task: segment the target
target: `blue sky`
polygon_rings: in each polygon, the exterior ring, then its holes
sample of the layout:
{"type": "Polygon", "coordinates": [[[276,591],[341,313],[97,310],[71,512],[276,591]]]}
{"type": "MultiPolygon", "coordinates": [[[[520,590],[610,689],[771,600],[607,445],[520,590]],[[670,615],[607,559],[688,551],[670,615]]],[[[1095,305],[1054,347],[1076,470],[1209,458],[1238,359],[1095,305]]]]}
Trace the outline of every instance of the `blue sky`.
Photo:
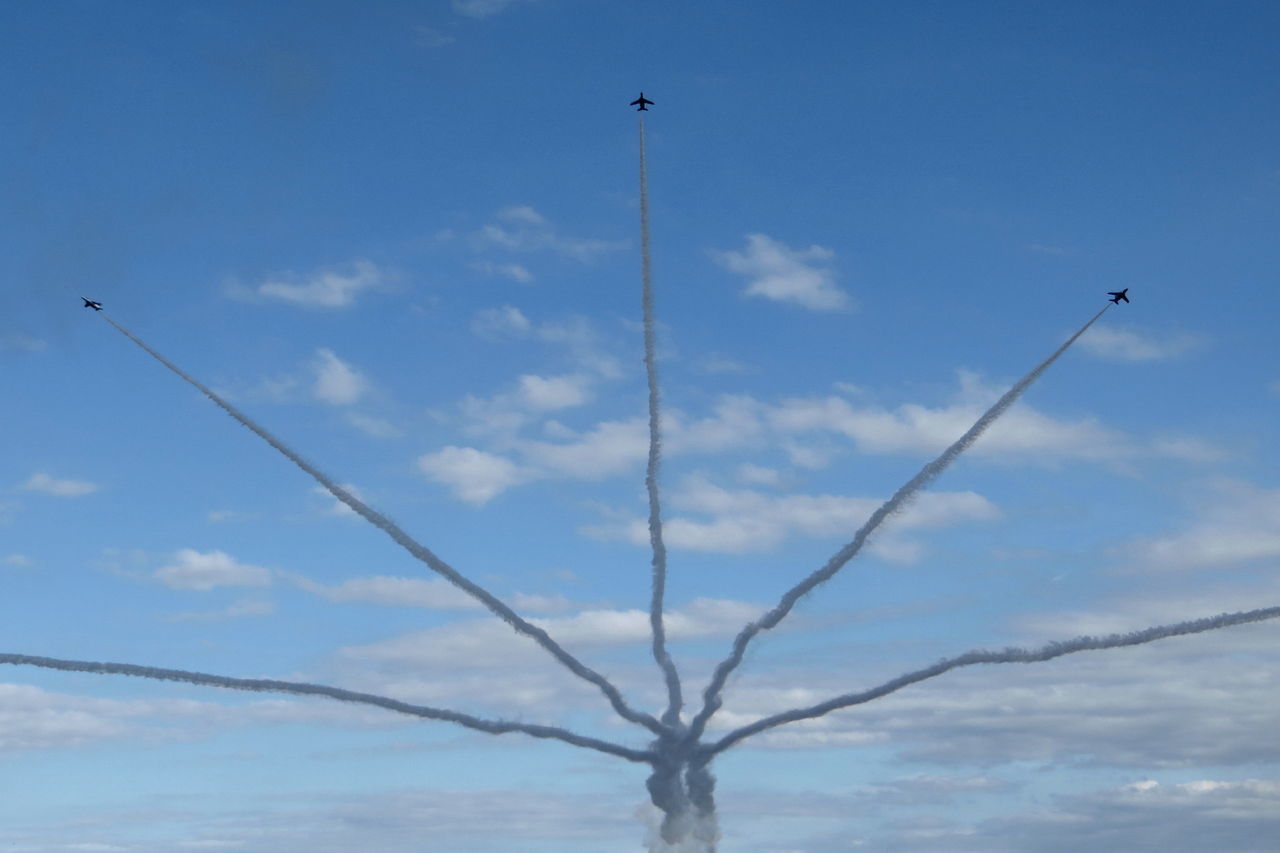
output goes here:
{"type": "MultiPolygon", "coordinates": [[[[687,691],[696,695],[737,630],[843,545],[869,513],[1103,305],[1105,291],[1132,288],[992,430],[844,571],[753,647],[714,730],[867,686],[968,648],[1041,643],[1280,603],[1278,284],[1280,13],[1272,3],[787,3],[444,0],[426,3],[12,3],[0,8],[7,131],[0,135],[0,440],[0,651],[320,682],[483,715],[556,724],[642,748],[646,732],[616,721],[600,696],[439,580],[78,302],[99,298],[110,315],[614,680],[636,706],[656,711],[665,697],[648,650],[636,117],[626,104],[644,89],[661,384],[667,431],[662,482],[671,554],[669,627],[687,691]]],[[[963,670],[863,707],[745,742],[715,764],[726,851],[1252,850],[1280,829],[1275,624],[1266,624],[1037,665],[963,670]]],[[[559,851],[639,850],[645,835],[643,768],[560,744],[486,735],[334,703],[12,667],[0,674],[0,840],[10,850],[559,851]]]]}

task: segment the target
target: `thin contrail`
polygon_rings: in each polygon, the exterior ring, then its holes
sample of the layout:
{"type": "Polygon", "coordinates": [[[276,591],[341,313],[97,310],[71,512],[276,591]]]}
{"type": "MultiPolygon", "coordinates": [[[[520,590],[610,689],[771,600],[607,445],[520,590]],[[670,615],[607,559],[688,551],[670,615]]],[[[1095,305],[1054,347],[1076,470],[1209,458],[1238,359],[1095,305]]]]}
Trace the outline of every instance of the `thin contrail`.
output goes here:
{"type": "Polygon", "coordinates": [[[917,492],[940,474],[980,437],[991,424],[997,419],[1095,322],[1110,308],[1109,303],[1047,358],[1014,385],[992,406],[955,442],[925,466],[878,509],[857,532],[854,538],[832,557],[827,563],[784,594],[778,605],[759,619],[747,625],[737,636],[730,656],[718,665],[704,694],[704,705],[690,725],[689,738],[694,742],[700,737],[709,719],[720,707],[722,689],[728,677],[741,662],[750,641],[760,632],[774,627],[785,618],[799,600],[817,586],[831,578],[860,551],[868,537],[892,514],[902,508],[917,492]]]}
{"type": "Polygon", "coordinates": [[[657,373],[648,210],[647,170],[644,122],[642,113],[639,118],[639,161],[644,357],[647,378],[649,429],[648,461],[645,481],[649,508],[648,526],[652,555],[652,592],[650,614],[653,656],[664,673],[669,699],[662,721],[671,727],[678,722],[683,703],[679,675],[666,647],[666,638],[663,614],[667,565],[667,554],[663,536],[658,479],[661,456],[659,385],[657,373]]]}
{"type": "Polygon", "coordinates": [[[406,533],[392,521],[371,508],[300,457],[272,435],[215,393],[172,363],[102,311],[100,315],[141,348],[201,392],[240,423],[252,431],[318,482],[335,497],[372,524],[380,529],[417,559],[483,604],[517,631],[533,639],[574,674],[596,685],[607,698],[616,712],[625,719],[644,726],[656,734],[662,735],[667,729],[651,715],[633,710],[617,690],[605,677],[586,666],[551,638],[547,632],[523,619],[497,597],[468,579],[406,533]]]}
{"type": "Polygon", "coordinates": [[[395,712],[427,719],[446,721],[489,734],[519,732],[538,738],[553,739],[638,762],[651,763],[652,754],[576,733],[557,727],[487,719],[449,710],[416,705],[373,694],[362,693],[324,685],[276,680],[235,678],[204,673],[127,664],[71,660],[16,654],[0,653],[0,664],[26,665],[58,670],[102,674],[123,675],[245,691],[318,696],[340,701],[374,706],[395,712]]]}
{"type": "Polygon", "coordinates": [[[709,758],[727,749],[743,739],[780,725],[823,716],[833,711],[872,701],[919,682],[936,677],[956,668],[981,664],[1035,663],[1083,651],[1108,649],[1144,644],[1170,637],[1193,634],[1280,617],[1280,606],[1214,616],[1150,628],[1125,634],[1114,634],[1103,637],[1082,636],[1071,640],[1054,642],[1036,649],[1008,648],[1002,651],[975,650],[959,656],[942,660],[931,666],[906,674],[866,691],[842,695],[811,707],[783,712],[738,728],[714,743],[701,747],[701,751],[709,758]]]}

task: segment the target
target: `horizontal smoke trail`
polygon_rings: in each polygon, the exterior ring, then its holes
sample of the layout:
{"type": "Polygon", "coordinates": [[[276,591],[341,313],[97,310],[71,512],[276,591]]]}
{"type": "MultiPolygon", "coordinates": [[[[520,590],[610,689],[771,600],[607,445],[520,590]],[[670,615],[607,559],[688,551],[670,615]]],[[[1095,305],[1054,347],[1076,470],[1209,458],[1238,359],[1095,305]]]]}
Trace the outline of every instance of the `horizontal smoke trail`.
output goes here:
{"type": "Polygon", "coordinates": [[[58,670],[99,674],[123,675],[245,691],[316,696],[347,702],[374,706],[395,712],[427,719],[446,721],[490,734],[518,732],[537,738],[552,739],[638,762],[651,762],[651,754],[576,733],[557,727],[485,719],[458,712],[411,704],[373,694],[361,693],[323,685],[275,680],[234,678],[197,672],[126,664],[70,660],[15,654],[0,653],[0,664],[26,665],[58,670]]]}
{"type": "Polygon", "coordinates": [[[552,639],[546,631],[526,621],[495,596],[468,579],[406,533],[389,519],[369,507],[300,457],[272,435],[219,396],[154,350],[102,311],[99,315],[149,354],[202,393],[244,426],[252,431],[319,483],[335,497],[372,524],[380,529],[417,559],[483,604],[517,631],[533,639],[574,674],[595,685],[604,693],[617,713],[625,719],[644,726],[659,736],[666,731],[665,727],[649,714],[633,710],[625,701],[618,690],[602,675],[587,667],[552,639]]]}
{"type": "Polygon", "coordinates": [[[646,152],[643,113],[639,116],[639,151],[643,321],[644,357],[647,378],[649,431],[648,461],[645,481],[649,508],[648,524],[652,556],[652,591],[650,611],[653,656],[663,672],[668,692],[668,706],[661,720],[671,727],[678,722],[683,703],[679,675],[666,647],[666,637],[663,613],[667,570],[667,552],[663,537],[658,481],[661,453],[659,386],[657,374],[649,226],[646,152]]]}
{"type": "Polygon", "coordinates": [[[747,625],[736,637],[731,655],[716,668],[710,683],[704,692],[704,705],[689,727],[689,742],[696,741],[705,729],[706,723],[720,706],[723,687],[728,677],[741,662],[750,641],[760,632],[774,627],[785,618],[799,600],[817,586],[827,581],[858,553],[869,536],[892,514],[905,506],[917,492],[940,474],[966,450],[1090,327],[1110,308],[1109,303],[1095,315],[1053,353],[1014,385],[955,442],[904,485],[875,512],[849,542],[824,565],[786,593],[775,608],[756,621],[747,625]]]}
{"type": "Polygon", "coordinates": [[[1232,613],[1149,628],[1125,634],[1114,634],[1103,637],[1082,636],[1071,640],[1053,642],[1036,649],[1008,648],[1002,651],[975,650],[904,675],[866,691],[842,695],[816,705],[777,714],[736,729],[716,742],[700,748],[706,756],[714,756],[746,738],[771,728],[802,720],[820,717],[833,711],[865,703],[885,696],[913,684],[936,677],[956,668],[981,664],[1034,663],[1084,651],[1110,649],[1144,644],[1171,637],[1196,634],[1228,627],[1280,618],[1280,606],[1232,613]]]}

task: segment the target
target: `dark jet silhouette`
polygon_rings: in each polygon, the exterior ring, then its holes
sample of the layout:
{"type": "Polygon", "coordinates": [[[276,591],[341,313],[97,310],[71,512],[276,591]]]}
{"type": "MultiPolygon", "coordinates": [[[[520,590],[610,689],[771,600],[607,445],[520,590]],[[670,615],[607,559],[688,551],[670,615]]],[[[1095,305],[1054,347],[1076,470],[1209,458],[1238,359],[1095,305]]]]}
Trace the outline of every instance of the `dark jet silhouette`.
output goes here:
{"type": "Polygon", "coordinates": [[[647,111],[647,105],[655,104],[654,102],[645,98],[642,91],[640,97],[636,100],[631,102],[630,105],[638,105],[638,111],[647,111]]]}
{"type": "Polygon", "coordinates": [[[1117,305],[1122,300],[1127,303],[1131,302],[1126,295],[1128,288],[1126,288],[1118,292],[1108,292],[1108,294],[1111,298],[1109,301],[1117,305]]]}
{"type": "Polygon", "coordinates": [[[102,307],[101,303],[94,301],[88,299],[84,297],[81,297],[84,303],[83,307],[96,309],[94,310],[98,311],[102,311],[102,307]]]}

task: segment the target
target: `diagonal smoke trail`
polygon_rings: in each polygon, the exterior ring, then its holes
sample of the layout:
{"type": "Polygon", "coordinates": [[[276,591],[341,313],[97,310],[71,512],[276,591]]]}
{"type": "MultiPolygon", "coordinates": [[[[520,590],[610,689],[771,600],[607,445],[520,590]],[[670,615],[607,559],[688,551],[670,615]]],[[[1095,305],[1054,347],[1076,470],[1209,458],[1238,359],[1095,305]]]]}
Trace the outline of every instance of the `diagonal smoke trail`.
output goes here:
{"type": "Polygon", "coordinates": [[[256,692],[318,696],[346,702],[375,706],[395,712],[427,719],[446,721],[490,734],[520,732],[537,738],[552,739],[638,762],[651,762],[651,754],[576,733],[557,727],[486,719],[459,712],[411,704],[373,694],[361,693],[324,685],[276,680],[235,678],[204,673],[127,664],[71,660],[15,654],[0,654],[0,664],[25,665],[65,671],[134,676],[158,680],[186,682],[197,685],[256,692]]]}
{"type": "Polygon", "coordinates": [[[468,579],[406,533],[392,521],[369,507],[300,457],[272,435],[219,396],[154,350],[102,311],[97,312],[120,332],[161,363],[197,389],[244,426],[252,431],[318,482],[335,497],[372,524],[380,529],[417,559],[483,604],[517,631],[533,639],[574,674],[598,687],[619,715],[660,735],[667,730],[651,715],[631,709],[620,693],[605,677],[586,666],[552,639],[546,631],[526,621],[495,596],[468,579]]]}
{"type": "Polygon", "coordinates": [[[955,442],[925,466],[878,509],[856,533],[854,538],[832,557],[827,563],[784,594],[778,605],[755,622],[750,623],[736,636],[731,656],[718,665],[704,694],[704,705],[690,725],[689,738],[693,741],[700,737],[709,719],[720,707],[722,689],[728,677],[741,662],[750,641],[760,632],[774,627],[785,618],[799,600],[813,589],[831,578],[860,551],[868,537],[892,514],[902,508],[917,492],[940,474],[979,438],[992,423],[997,419],[1095,322],[1110,308],[1109,303],[1047,358],[1016,383],[993,405],[955,442]]]}
{"type": "Polygon", "coordinates": [[[669,726],[677,725],[683,703],[679,675],[666,647],[666,638],[663,614],[667,565],[667,554],[663,536],[658,481],[661,452],[659,385],[657,376],[648,207],[647,169],[644,121],[642,113],[639,118],[639,162],[644,352],[648,393],[649,437],[648,463],[645,481],[649,508],[648,522],[652,555],[652,592],[650,614],[653,656],[663,671],[669,696],[668,706],[661,720],[669,726]]]}
{"type": "Polygon", "coordinates": [[[811,707],[783,712],[736,729],[717,741],[701,748],[707,756],[714,756],[746,738],[771,728],[806,719],[821,717],[833,711],[865,703],[892,693],[910,685],[939,676],[953,669],[980,664],[1034,663],[1084,651],[1110,649],[1144,644],[1166,638],[1200,633],[1280,617],[1280,607],[1269,607],[1250,611],[1231,613],[1149,628],[1126,634],[1114,634],[1102,637],[1083,636],[1071,640],[1054,642],[1036,649],[1008,648],[1002,651],[975,650],[956,657],[942,660],[931,666],[906,674],[866,691],[842,695],[811,707]]]}

